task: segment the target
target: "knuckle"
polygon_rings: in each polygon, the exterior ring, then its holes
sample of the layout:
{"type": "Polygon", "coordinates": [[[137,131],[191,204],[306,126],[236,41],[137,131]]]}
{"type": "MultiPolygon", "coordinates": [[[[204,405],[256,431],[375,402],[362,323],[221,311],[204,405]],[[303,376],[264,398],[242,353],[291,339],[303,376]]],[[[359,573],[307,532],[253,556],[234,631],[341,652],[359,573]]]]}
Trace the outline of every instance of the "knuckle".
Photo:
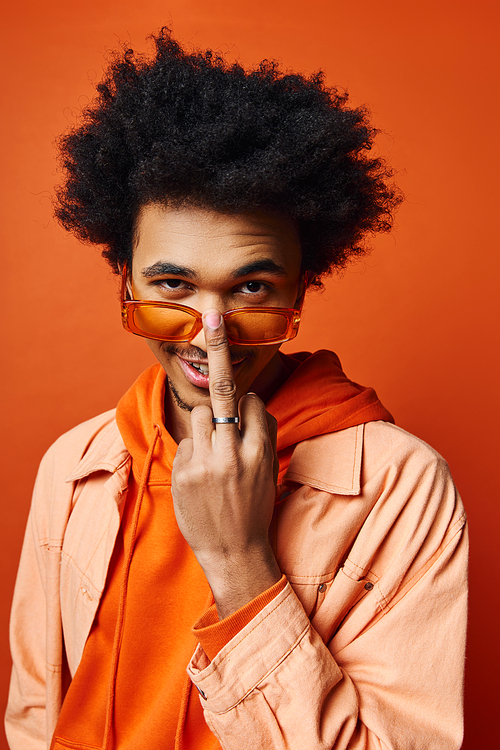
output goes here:
{"type": "Polygon", "coordinates": [[[195,405],[191,411],[191,415],[194,416],[202,416],[205,411],[207,407],[204,405],[202,405],[198,404],[200,405],[195,405]]]}
{"type": "Polygon", "coordinates": [[[176,470],[172,472],[172,488],[174,492],[176,488],[181,490],[188,484],[189,478],[189,474],[184,467],[176,470]]]}
{"type": "Polygon", "coordinates": [[[199,425],[203,424],[211,415],[211,409],[206,405],[197,405],[192,409],[191,414],[191,419],[199,425]]]}
{"type": "Polygon", "coordinates": [[[263,440],[256,440],[251,442],[247,447],[251,461],[259,463],[268,460],[271,455],[272,455],[272,451],[268,440],[261,439],[263,440]]]}
{"type": "Polygon", "coordinates": [[[227,339],[223,331],[217,331],[209,336],[207,340],[207,344],[210,349],[215,352],[224,350],[228,346],[227,339]]]}
{"type": "Polygon", "coordinates": [[[182,492],[189,491],[198,486],[205,486],[210,476],[210,467],[203,462],[200,462],[196,464],[188,467],[184,466],[172,473],[172,490],[182,492]]]}
{"type": "Polygon", "coordinates": [[[220,398],[229,400],[234,398],[236,394],[236,384],[234,380],[229,377],[222,376],[215,379],[211,386],[213,395],[220,398]]]}
{"type": "Polygon", "coordinates": [[[194,472],[192,477],[192,481],[197,485],[204,487],[206,487],[211,475],[210,467],[204,463],[200,463],[196,468],[194,472]]]}

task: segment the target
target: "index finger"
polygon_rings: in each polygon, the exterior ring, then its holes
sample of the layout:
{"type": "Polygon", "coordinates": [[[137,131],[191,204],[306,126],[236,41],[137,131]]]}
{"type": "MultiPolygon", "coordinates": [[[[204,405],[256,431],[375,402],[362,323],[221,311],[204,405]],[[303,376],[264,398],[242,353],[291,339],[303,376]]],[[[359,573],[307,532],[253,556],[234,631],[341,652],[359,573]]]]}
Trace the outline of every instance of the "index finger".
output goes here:
{"type": "MultiPolygon", "coordinates": [[[[212,405],[213,416],[219,418],[232,418],[238,416],[238,411],[236,397],[236,387],[228,342],[223,319],[220,313],[216,310],[206,310],[203,316],[204,331],[207,349],[209,372],[209,388],[212,405]]],[[[237,424],[222,424],[224,431],[229,428],[232,432],[238,429],[237,424]]]]}

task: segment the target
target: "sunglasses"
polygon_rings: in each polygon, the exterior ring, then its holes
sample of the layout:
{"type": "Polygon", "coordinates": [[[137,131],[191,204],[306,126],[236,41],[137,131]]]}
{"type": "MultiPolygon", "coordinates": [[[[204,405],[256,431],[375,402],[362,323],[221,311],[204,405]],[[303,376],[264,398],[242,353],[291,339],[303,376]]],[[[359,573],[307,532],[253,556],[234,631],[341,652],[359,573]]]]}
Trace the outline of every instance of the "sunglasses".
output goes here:
{"type": "MultiPolygon", "coordinates": [[[[129,293],[127,288],[128,272],[125,264],[122,273],[121,300],[122,323],[125,329],[134,334],[156,340],[174,342],[190,342],[203,329],[202,315],[199,311],[184,305],[159,301],[128,299],[129,293]]],[[[253,345],[267,345],[283,343],[292,339],[297,335],[307,279],[303,276],[301,293],[297,303],[297,309],[273,307],[244,307],[226,311],[223,316],[229,342],[234,344],[253,345]]]]}

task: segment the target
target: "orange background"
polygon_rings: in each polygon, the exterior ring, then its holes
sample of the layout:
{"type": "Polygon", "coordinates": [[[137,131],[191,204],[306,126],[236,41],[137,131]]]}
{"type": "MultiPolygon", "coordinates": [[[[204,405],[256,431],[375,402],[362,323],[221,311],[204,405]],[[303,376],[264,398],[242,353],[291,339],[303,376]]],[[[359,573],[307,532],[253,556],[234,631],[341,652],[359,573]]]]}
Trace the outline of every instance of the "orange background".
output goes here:
{"type": "Polygon", "coordinates": [[[467,689],[467,750],[494,746],[497,740],[499,600],[497,595],[498,493],[492,478],[497,457],[499,354],[497,305],[499,278],[496,221],[498,214],[498,4],[492,0],[424,0],[411,4],[395,0],[361,0],[341,3],[334,0],[255,0],[250,5],[227,0],[84,0],[18,0],[2,13],[2,178],[1,223],[2,273],[3,429],[2,571],[0,676],[2,698],[6,695],[10,660],[7,643],[7,619],[21,541],[37,465],[42,453],[58,435],[81,421],[111,407],[152,357],[143,342],[121,330],[116,282],[95,248],[81,246],[51,219],[51,194],[56,181],[54,140],[76,117],[100,76],[107,51],[122,39],[145,51],[145,36],[168,22],[184,44],[213,47],[250,65],[268,56],[307,73],[324,67],[329,83],[349,88],[353,105],[369,103],[376,125],[386,133],[378,138],[379,150],[391,160],[406,198],[392,235],[375,239],[373,253],[339,278],[329,280],[324,294],[312,294],[306,306],[306,319],[296,344],[302,349],[328,347],[337,351],[350,378],[374,386],[400,425],[435,446],[448,460],[468,509],[472,536],[472,587],[467,689]]]}

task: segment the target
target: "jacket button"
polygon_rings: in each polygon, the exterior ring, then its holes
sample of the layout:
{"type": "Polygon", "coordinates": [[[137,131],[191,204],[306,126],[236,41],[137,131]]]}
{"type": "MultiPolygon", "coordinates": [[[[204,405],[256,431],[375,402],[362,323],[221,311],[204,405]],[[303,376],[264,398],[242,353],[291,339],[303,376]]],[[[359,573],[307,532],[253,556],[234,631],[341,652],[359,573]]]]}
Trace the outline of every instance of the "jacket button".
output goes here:
{"type": "Polygon", "coordinates": [[[367,582],[364,587],[367,591],[369,591],[373,589],[374,585],[372,582],[367,582]]]}
{"type": "Polygon", "coordinates": [[[318,591],[319,593],[323,593],[326,589],[327,587],[325,583],[323,583],[318,586],[318,591]]]}
{"type": "Polygon", "coordinates": [[[207,700],[207,696],[202,689],[197,686],[196,686],[199,693],[204,700],[207,700]]]}

